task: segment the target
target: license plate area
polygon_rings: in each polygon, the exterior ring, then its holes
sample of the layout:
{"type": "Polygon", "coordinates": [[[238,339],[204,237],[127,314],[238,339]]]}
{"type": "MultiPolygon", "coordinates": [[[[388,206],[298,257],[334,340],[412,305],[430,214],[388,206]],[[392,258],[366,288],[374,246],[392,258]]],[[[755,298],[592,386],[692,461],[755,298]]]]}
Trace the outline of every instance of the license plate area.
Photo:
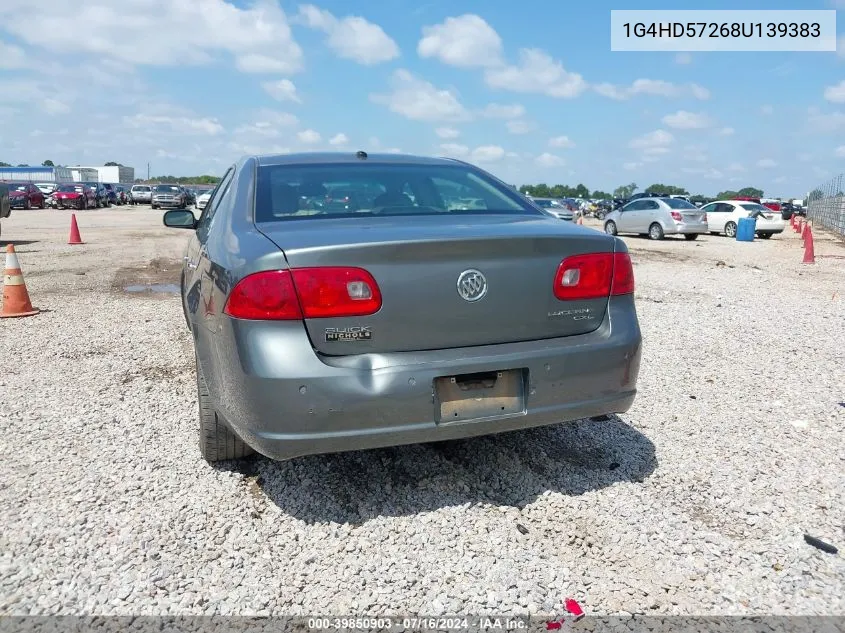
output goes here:
{"type": "Polygon", "coordinates": [[[438,424],[525,413],[525,377],[528,370],[518,369],[475,373],[444,377],[435,379],[435,418],[438,424]]]}

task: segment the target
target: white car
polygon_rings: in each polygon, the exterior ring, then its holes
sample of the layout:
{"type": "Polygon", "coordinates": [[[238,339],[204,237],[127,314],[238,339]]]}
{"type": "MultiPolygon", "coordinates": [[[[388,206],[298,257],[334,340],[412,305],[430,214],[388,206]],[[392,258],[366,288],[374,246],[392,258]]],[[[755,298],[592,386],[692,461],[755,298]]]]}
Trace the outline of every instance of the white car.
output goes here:
{"type": "Polygon", "coordinates": [[[196,197],[195,207],[199,210],[203,210],[207,204],[210,198],[212,191],[208,191],[196,197]]]}
{"type": "Polygon", "coordinates": [[[786,223],[782,218],[781,214],[755,202],[739,200],[716,201],[704,206],[701,210],[707,213],[708,231],[713,234],[723,234],[733,239],[736,235],[737,227],[740,219],[757,215],[755,232],[758,237],[768,240],[773,235],[784,232],[786,223]]]}
{"type": "Polygon", "coordinates": [[[686,240],[695,240],[699,234],[706,233],[708,229],[706,212],[685,200],[667,197],[637,198],[624,206],[611,212],[605,216],[604,229],[607,234],[614,235],[629,233],[646,235],[653,240],[662,240],[665,235],[682,234],[686,240]]]}

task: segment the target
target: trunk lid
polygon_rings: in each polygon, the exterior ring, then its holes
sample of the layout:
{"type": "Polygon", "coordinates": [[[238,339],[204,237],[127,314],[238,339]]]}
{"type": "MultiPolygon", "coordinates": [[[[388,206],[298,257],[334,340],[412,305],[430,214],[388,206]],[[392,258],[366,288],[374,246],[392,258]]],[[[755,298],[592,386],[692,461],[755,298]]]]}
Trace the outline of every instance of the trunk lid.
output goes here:
{"type": "Polygon", "coordinates": [[[613,252],[614,240],[608,235],[550,218],[502,216],[475,216],[464,221],[451,217],[408,217],[310,220],[258,224],[258,228],[282,249],[291,267],[346,266],[362,267],[373,275],[382,294],[382,307],[378,313],[364,317],[305,319],[305,323],[314,349],[330,355],[430,350],[542,339],[580,334],[595,330],[602,322],[607,306],[607,297],[582,301],[559,301],[553,294],[554,277],[562,260],[569,255],[597,252],[613,252]],[[486,280],[486,294],[476,302],[464,299],[458,291],[460,275],[472,270],[481,272],[486,280]],[[370,337],[351,341],[337,340],[333,328],[369,328],[370,337]]]}

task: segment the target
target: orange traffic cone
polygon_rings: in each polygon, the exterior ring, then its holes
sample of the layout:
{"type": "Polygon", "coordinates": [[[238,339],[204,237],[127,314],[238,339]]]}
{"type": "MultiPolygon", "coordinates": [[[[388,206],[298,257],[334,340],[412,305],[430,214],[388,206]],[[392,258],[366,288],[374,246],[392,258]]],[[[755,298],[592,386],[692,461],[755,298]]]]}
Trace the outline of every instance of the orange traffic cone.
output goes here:
{"type": "Polygon", "coordinates": [[[802,224],[800,234],[802,240],[806,240],[806,233],[809,228],[809,224],[805,222],[805,223],[802,224]]]}
{"type": "Polygon", "coordinates": [[[0,318],[31,316],[37,314],[39,310],[33,307],[31,303],[17,256],[13,245],[8,243],[5,267],[2,308],[0,312],[0,318]]]}
{"type": "Polygon", "coordinates": [[[70,233],[68,244],[75,245],[80,244],[84,244],[81,238],[75,214],[72,214],[70,233]]]}
{"type": "Polygon", "coordinates": [[[805,231],[804,240],[804,257],[802,263],[807,264],[815,264],[814,245],[811,227],[807,226],[805,231]]]}

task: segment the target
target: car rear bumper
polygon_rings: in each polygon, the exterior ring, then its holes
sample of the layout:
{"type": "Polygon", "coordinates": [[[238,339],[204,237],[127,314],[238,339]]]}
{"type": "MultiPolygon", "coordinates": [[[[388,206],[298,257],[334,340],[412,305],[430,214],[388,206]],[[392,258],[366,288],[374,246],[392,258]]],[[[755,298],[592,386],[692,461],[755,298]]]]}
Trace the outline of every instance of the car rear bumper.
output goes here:
{"type": "Polygon", "coordinates": [[[755,232],[770,233],[774,234],[783,232],[785,228],[785,224],[781,222],[766,221],[762,221],[758,220],[755,227],[755,232]]]}
{"type": "Polygon", "coordinates": [[[264,455],[280,460],[306,455],[462,438],[563,422],[628,410],[634,401],[641,356],[641,334],[632,295],[612,298],[603,323],[592,333],[564,338],[447,350],[330,357],[320,357],[314,352],[303,325],[297,322],[276,323],[225,319],[218,334],[211,336],[203,326],[197,326],[198,352],[217,409],[246,443],[264,455]],[[433,387],[436,378],[470,373],[522,369],[526,377],[524,411],[459,422],[438,422],[433,387]]]}
{"type": "Polygon", "coordinates": [[[702,234],[708,232],[708,225],[705,223],[676,223],[668,226],[664,231],[665,234],[702,234]]]}
{"type": "Polygon", "coordinates": [[[150,202],[156,206],[164,208],[169,207],[174,208],[183,206],[183,202],[178,200],[153,200],[150,202]]]}

